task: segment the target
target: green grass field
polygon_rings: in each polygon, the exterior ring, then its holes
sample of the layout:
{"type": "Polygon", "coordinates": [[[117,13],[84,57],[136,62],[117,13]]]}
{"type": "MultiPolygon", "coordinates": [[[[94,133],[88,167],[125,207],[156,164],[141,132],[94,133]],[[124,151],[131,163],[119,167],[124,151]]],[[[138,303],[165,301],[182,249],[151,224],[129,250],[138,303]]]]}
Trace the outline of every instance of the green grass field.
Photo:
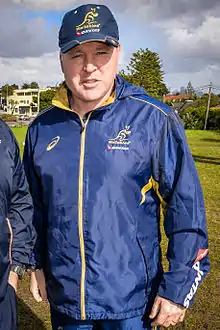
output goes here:
{"type": "MultiPolygon", "coordinates": [[[[177,329],[196,330],[213,329],[217,330],[220,329],[220,261],[219,253],[220,243],[220,132],[205,131],[186,131],[187,137],[199,174],[204,193],[207,213],[207,218],[210,246],[211,272],[201,286],[196,297],[193,307],[188,312],[186,318],[183,324],[175,328],[177,329]]],[[[50,329],[49,309],[47,303],[35,303],[29,293],[28,282],[28,274],[20,285],[18,292],[18,309],[20,330],[50,329]]],[[[14,128],[13,130],[19,142],[21,149],[21,153],[23,150],[23,144],[26,128],[14,128]]]]}

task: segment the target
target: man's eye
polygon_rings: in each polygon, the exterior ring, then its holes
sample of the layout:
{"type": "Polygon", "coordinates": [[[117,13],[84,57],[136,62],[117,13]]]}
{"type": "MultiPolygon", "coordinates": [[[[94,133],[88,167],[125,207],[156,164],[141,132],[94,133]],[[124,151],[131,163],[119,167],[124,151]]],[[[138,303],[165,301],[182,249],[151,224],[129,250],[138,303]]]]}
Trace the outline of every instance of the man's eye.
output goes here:
{"type": "Polygon", "coordinates": [[[71,58],[74,59],[80,58],[82,55],[80,54],[75,54],[74,56],[73,54],[71,58]]]}
{"type": "Polygon", "coordinates": [[[105,51],[99,51],[95,54],[100,55],[104,55],[108,53],[105,51]]]}

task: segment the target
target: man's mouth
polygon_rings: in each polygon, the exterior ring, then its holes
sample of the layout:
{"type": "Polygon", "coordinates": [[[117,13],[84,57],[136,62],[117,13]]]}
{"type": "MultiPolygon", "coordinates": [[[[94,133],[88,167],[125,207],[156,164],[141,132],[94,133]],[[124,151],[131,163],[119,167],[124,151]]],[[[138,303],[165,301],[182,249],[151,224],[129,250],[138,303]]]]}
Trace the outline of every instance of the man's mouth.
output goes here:
{"type": "Polygon", "coordinates": [[[96,85],[99,81],[100,80],[94,79],[86,79],[82,81],[82,85],[86,87],[92,87],[96,85]]]}

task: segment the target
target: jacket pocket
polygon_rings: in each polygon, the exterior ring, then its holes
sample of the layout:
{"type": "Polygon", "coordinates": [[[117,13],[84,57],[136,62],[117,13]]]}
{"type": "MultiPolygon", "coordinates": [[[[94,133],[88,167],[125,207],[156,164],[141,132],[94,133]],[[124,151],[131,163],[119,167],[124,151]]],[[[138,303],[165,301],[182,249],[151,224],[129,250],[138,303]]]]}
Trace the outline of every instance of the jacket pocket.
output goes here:
{"type": "Polygon", "coordinates": [[[148,271],[147,264],[144,252],[142,247],[141,240],[136,236],[137,243],[142,257],[142,260],[145,272],[145,276],[146,290],[147,292],[148,282],[148,271]]]}
{"type": "Polygon", "coordinates": [[[7,217],[6,220],[7,222],[10,235],[9,246],[9,259],[11,265],[12,263],[12,249],[13,237],[13,233],[11,224],[9,219],[7,217]]]}

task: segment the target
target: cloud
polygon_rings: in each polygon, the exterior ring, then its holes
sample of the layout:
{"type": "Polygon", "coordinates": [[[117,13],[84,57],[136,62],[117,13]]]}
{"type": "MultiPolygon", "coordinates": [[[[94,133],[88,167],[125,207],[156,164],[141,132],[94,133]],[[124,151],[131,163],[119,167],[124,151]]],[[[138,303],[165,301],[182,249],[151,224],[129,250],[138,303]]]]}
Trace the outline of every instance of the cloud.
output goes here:
{"type": "Polygon", "coordinates": [[[220,84],[218,67],[220,67],[220,17],[209,16],[198,27],[191,29],[185,25],[182,27],[177,27],[173,26],[172,28],[165,29],[166,39],[166,48],[163,53],[163,57],[165,65],[165,72],[173,74],[172,73],[178,72],[179,76],[183,77],[183,73],[187,73],[191,78],[196,73],[201,73],[204,78],[206,75],[206,80],[215,80],[217,76],[220,84]]]}
{"type": "MultiPolygon", "coordinates": [[[[76,0],[29,0],[0,0],[2,1],[1,5],[13,7],[11,6],[18,6],[29,9],[30,10],[61,10],[78,6],[79,2],[76,0]]],[[[80,1],[80,4],[88,3],[89,2],[85,0],[81,0],[83,1],[80,1]]],[[[94,2],[99,3],[99,0],[94,2]]]]}
{"type": "MultiPolygon", "coordinates": [[[[167,85],[171,90],[178,89],[182,86],[186,86],[189,81],[191,81],[193,85],[193,87],[199,91],[207,92],[208,91],[208,87],[202,87],[206,85],[208,85],[212,80],[213,85],[216,86],[220,86],[220,82],[219,78],[220,72],[220,66],[218,67],[210,65],[205,68],[201,68],[199,72],[194,72],[190,71],[181,73],[181,74],[177,72],[170,73],[165,76],[165,81],[167,85]]],[[[218,90],[214,89],[214,92],[220,92],[220,87],[218,90]]]]}
{"type": "Polygon", "coordinates": [[[41,17],[37,17],[31,18],[26,11],[16,7],[10,8],[6,7],[0,10],[0,46],[0,56],[2,57],[21,58],[27,56],[40,56],[45,53],[55,51],[57,46],[55,29],[51,26],[49,27],[45,20],[41,17]]]}
{"type": "MultiPolygon", "coordinates": [[[[60,68],[59,57],[59,52],[55,52],[53,53],[45,54],[39,57],[29,57],[12,59],[12,58],[0,58],[0,86],[7,83],[11,84],[15,83],[20,85],[24,82],[30,82],[34,81],[38,82],[41,87],[51,85],[55,85],[63,80],[63,75],[60,68]]],[[[119,70],[127,64],[125,54],[122,48],[122,50],[119,62],[119,70]]]]}
{"type": "MultiPolygon", "coordinates": [[[[112,9],[119,23],[122,44],[124,48],[119,65],[120,69],[127,66],[130,54],[138,49],[148,47],[152,50],[158,52],[164,64],[164,70],[168,78],[178,75],[178,81],[186,77],[195,74],[195,79],[203,77],[214,80],[219,75],[220,57],[220,4],[219,0],[129,0],[93,0],[98,4],[106,4],[112,9]]],[[[57,45],[58,21],[51,19],[54,13],[57,19],[64,11],[79,6],[79,0],[0,0],[0,78],[6,81],[36,80],[44,85],[50,82],[59,80],[60,75],[59,66],[56,56],[57,45]],[[45,78],[45,62],[49,73],[45,78]]],[[[80,4],[89,2],[82,0],[80,4]]]]}
{"type": "MultiPolygon", "coordinates": [[[[214,9],[219,6],[219,0],[177,0],[135,0],[137,1],[129,0],[123,0],[119,1],[115,0],[105,0],[103,1],[97,0],[93,3],[100,4],[106,4],[115,10],[122,10],[124,11],[129,8],[133,11],[138,10],[138,8],[143,7],[154,17],[158,17],[169,18],[183,15],[187,15],[187,16],[205,12],[210,11],[214,9]]],[[[1,0],[1,5],[9,6],[14,5],[19,5],[27,8],[33,10],[59,10],[63,9],[72,8],[79,5],[79,1],[77,0],[35,0],[1,0]]],[[[89,3],[85,0],[81,0],[80,4],[89,3]]]]}
{"type": "Polygon", "coordinates": [[[198,18],[198,16],[202,16],[219,8],[219,1],[217,0],[188,0],[150,0],[146,1],[141,1],[148,9],[151,16],[153,15],[153,18],[157,17],[164,20],[169,19],[176,19],[182,17],[182,19],[190,17],[198,18]]]}
{"type": "Polygon", "coordinates": [[[207,17],[200,26],[191,31],[185,27],[186,28],[178,29],[179,28],[167,30],[168,38],[168,43],[171,48],[178,54],[184,53],[184,57],[192,57],[211,60],[220,62],[220,56],[219,58],[220,50],[220,17],[207,17]]]}
{"type": "Polygon", "coordinates": [[[45,54],[39,57],[31,57],[11,59],[0,58],[0,75],[1,79],[0,82],[0,86],[7,83],[11,84],[15,83],[20,85],[24,82],[30,82],[34,81],[38,82],[40,86],[55,85],[64,79],[63,78],[60,68],[59,59],[59,55],[57,51],[53,53],[45,54]]]}

